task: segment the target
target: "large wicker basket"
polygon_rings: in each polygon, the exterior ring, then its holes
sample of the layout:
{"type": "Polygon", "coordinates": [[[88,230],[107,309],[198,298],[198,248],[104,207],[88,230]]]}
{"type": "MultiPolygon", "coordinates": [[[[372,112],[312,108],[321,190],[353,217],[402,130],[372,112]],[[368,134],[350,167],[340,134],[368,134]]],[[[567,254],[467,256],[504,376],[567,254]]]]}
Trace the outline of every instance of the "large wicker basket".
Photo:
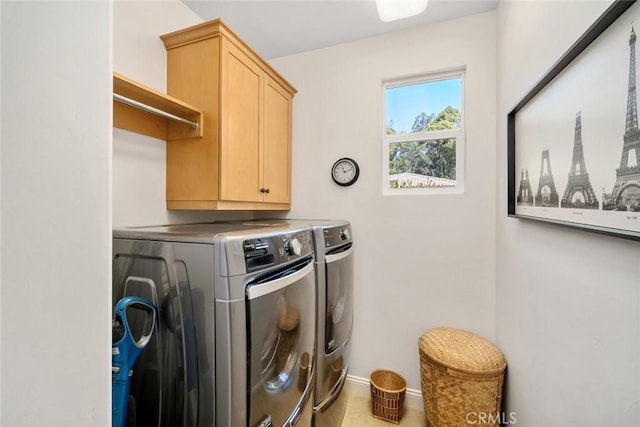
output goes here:
{"type": "Polygon", "coordinates": [[[371,373],[370,378],[370,383],[372,402],[373,417],[398,424],[401,420],[406,389],[406,381],[402,376],[394,372],[387,370],[376,370],[371,373]]]}
{"type": "Polygon", "coordinates": [[[424,407],[430,427],[458,427],[478,424],[481,419],[484,426],[499,426],[502,390],[506,361],[500,350],[485,338],[467,331],[453,328],[437,328],[428,331],[419,338],[419,345],[421,384],[424,407]]]}

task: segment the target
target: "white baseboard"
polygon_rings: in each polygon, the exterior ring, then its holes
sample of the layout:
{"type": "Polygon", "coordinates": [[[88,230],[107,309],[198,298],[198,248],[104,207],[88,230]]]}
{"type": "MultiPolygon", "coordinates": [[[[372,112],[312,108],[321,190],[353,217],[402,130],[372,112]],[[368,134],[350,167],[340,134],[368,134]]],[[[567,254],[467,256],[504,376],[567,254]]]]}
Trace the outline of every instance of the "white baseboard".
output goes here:
{"type": "MultiPolygon", "coordinates": [[[[370,383],[369,379],[348,375],[347,376],[344,387],[344,390],[349,393],[365,396],[370,398],[371,394],[370,383]]],[[[421,392],[418,390],[407,388],[405,395],[405,407],[422,411],[424,410],[423,402],[421,392]]]]}

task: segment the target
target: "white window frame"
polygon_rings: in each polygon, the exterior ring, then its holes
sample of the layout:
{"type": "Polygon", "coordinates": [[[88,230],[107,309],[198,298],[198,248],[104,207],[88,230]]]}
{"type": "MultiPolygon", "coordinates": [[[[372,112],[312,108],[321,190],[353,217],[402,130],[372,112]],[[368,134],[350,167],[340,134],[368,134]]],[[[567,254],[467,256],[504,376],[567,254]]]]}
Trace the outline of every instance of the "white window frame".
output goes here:
{"type": "Polygon", "coordinates": [[[409,77],[385,79],[382,82],[383,101],[382,122],[382,195],[422,195],[445,194],[464,194],[465,170],[465,124],[466,118],[465,105],[465,67],[460,67],[444,71],[426,73],[409,77]],[[461,84],[460,127],[455,129],[387,135],[386,131],[388,120],[386,116],[387,112],[387,89],[415,84],[434,82],[455,78],[460,78],[461,84]],[[456,187],[428,188],[411,188],[391,189],[389,183],[389,148],[392,143],[408,142],[438,139],[448,139],[455,138],[456,142],[456,187]]]}

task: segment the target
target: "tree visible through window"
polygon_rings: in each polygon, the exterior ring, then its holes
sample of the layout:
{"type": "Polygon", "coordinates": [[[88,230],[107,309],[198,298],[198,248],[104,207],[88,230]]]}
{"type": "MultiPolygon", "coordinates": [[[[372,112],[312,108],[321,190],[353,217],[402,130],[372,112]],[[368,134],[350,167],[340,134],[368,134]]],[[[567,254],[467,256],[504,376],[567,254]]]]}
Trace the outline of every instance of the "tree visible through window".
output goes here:
{"type": "Polygon", "coordinates": [[[386,194],[397,194],[421,192],[462,192],[462,186],[464,134],[462,123],[462,90],[463,78],[461,71],[444,75],[426,76],[418,79],[384,82],[385,106],[385,127],[383,135],[384,156],[384,189],[386,194]]]}

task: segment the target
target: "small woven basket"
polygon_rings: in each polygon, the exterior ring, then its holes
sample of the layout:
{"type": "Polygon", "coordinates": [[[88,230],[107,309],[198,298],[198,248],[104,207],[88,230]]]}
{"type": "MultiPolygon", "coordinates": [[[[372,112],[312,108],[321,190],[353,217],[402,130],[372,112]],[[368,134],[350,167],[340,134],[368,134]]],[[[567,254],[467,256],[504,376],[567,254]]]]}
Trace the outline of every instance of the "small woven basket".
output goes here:
{"type": "Polygon", "coordinates": [[[424,333],[419,340],[419,350],[421,369],[421,385],[424,405],[429,427],[458,427],[477,424],[480,416],[491,421],[482,426],[499,426],[502,390],[506,361],[499,349],[485,338],[467,331],[453,328],[437,328],[424,333]]]}
{"type": "Polygon", "coordinates": [[[370,376],[370,384],[371,392],[373,417],[399,424],[402,415],[406,389],[406,381],[402,376],[394,372],[387,370],[374,370],[370,376]]]}

